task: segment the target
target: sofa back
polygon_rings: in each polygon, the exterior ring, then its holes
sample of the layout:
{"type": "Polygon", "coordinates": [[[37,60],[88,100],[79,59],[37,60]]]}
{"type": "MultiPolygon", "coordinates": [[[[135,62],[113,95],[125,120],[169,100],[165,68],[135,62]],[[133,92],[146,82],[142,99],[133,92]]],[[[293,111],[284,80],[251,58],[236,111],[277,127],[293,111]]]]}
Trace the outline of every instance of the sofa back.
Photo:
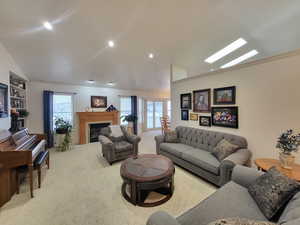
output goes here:
{"type": "Polygon", "coordinates": [[[180,140],[181,143],[192,146],[196,148],[197,148],[208,151],[212,151],[216,146],[222,139],[225,139],[231,143],[237,145],[241,148],[247,148],[248,144],[247,145],[247,140],[243,137],[231,134],[220,132],[212,131],[190,127],[178,126],[177,128],[176,126],[176,131],[180,140]]]}

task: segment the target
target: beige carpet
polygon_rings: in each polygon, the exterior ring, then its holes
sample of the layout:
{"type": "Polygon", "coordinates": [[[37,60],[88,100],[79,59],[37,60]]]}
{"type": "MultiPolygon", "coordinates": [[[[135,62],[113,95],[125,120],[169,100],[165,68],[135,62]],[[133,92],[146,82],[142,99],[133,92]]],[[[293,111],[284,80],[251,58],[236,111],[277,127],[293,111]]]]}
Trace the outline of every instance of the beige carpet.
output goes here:
{"type": "MultiPolygon", "coordinates": [[[[51,158],[51,170],[43,169],[43,180],[41,189],[34,188],[35,198],[30,200],[28,184],[21,185],[21,194],[14,196],[10,202],[0,209],[0,224],[3,225],[145,225],[147,218],[154,212],[158,210],[164,210],[175,216],[180,214],[192,207],[210,195],[215,191],[214,187],[180,168],[176,167],[175,182],[175,190],[174,194],[170,200],[161,206],[150,208],[135,207],[126,201],[120,193],[122,181],[119,174],[120,163],[116,163],[111,166],[100,156],[100,145],[96,143],[78,146],[75,146],[73,150],[63,153],[52,151],[51,158]]],[[[142,135],[142,142],[140,146],[141,153],[155,153],[155,148],[154,135],[158,133],[157,132],[147,132],[142,135]]]]}

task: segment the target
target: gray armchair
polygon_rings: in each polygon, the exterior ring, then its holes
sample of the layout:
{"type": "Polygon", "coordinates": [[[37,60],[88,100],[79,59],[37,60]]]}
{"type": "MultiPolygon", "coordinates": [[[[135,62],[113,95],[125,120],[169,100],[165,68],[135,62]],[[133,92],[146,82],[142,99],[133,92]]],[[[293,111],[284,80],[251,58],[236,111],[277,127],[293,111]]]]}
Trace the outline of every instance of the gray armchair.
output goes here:
{"type": "Polygon", "coordinates": [[[101,135],[99,136],[99,140],[102,146],[102,154],[104,158],[108,161],[111,166],[113,162],[114,162],[125,159],[132,155],[137,155],[138,153],[138,143],[139,143],[141,139],[139,136],[135,135],[129,133],[124,126],[121,126],[121,131],[122,129],[123,136],[117,137],[112,137],[111,134],[111,129],[108,127],[102,129],[101,131],[101,135]]]}

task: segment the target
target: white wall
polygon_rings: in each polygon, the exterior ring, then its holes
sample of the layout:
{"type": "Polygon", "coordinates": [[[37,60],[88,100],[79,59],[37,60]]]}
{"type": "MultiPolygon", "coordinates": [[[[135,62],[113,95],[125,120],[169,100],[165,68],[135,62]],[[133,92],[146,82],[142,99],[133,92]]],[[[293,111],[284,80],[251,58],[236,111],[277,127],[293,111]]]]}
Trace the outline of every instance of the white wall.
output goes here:
{"type": "MultiPolygon", "coordinates": [[[[285,57],[281,57],[255,64],[251,64],[223,72],[217,72],[213,74],[204,76],[200,76],[171,83],[172,116],[172,127],[180,125],[188,126],[231,133],[246,137],[249,143],[249,147],[254,154],[253,159],[260,157],[269,157],[278,158],[278,150],[275,148],[276,140],[280,133],[290,128],[300,131],[300,52],[296,54],[291,54],[285,57]],[[237,106],[239,106],[239,129],[212,127],[208,128],[199,126],[198,122],[190,121],[181,121],[180,116],[180,94],[190,92],[201,89],[212,88],[217,88],[236,85],[237,101],[237,106]]],[[[297,160],[300,163],[300,154],[296,154],[297,160]]],[[[198,115],[210,115],[203,113],[198,115]]]]}
{"type": "MultiPolygon", "coordinates": [[[[0,83],[3,83],[9,85],[9,71],[11,71],[20,76],[26,79],[27,79],[22,72],[11,56],[1,43],[0,44],[0,83]]],[[[10,117],[6,117],[8,118],[0,118],[0,130],[2,129],[6,129],[10,128],[10,117]]]]}
{"type": "MultiPolygon", "coordinates": [[[[85,111],[86,107],[90,107],[90,96],[107,96],[108,100],[108,106],[112,104],[119,110],[119,95],[128,96],[135,95],[146,99],[169,98],[165,93],[138,91],[120,90],[121,89],[107,88],[91,87],[70,85],[58,84],[54,83],[34,82],[29,82],[28,99],[28,107],[29,115],[27,123],[28,127],[31,132],[43,132],[43,101],[42,96],[44,90],[50,90],[56,92],[73,92],[77,93],[74,97],[74,104],[75,112],[81,112],[85,111]]],[[[73,138],[75,143],[78,143],[78,119],[76,115],[75,116],[76,120],[75,121],[74,133],[73,138]]],[[[101,111],[106,110],[104,109],[100,109],[101,111]]]]}

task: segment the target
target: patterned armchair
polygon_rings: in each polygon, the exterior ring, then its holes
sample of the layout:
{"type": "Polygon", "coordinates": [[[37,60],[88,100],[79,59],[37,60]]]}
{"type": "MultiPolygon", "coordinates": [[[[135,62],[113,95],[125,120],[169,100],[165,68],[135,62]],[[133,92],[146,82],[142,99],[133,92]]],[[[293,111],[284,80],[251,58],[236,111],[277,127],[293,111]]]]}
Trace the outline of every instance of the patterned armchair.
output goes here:
{"type": "Polygon", "coordinates": [[[119,137],[112,136],[111,128],[109,127],[103,128],[101,131],[101,135],[99,136],[99,140],[102,146],[102,154],[104,158],[108,161],[111,166],[113,162],[114,162],[125,159],[132,155],[137,155],[138,153],[138,143],[139,143],[141,139],[139,136],[128,133],[125,127],[120,125],[123,136],[117,136],[119,137]]]}

